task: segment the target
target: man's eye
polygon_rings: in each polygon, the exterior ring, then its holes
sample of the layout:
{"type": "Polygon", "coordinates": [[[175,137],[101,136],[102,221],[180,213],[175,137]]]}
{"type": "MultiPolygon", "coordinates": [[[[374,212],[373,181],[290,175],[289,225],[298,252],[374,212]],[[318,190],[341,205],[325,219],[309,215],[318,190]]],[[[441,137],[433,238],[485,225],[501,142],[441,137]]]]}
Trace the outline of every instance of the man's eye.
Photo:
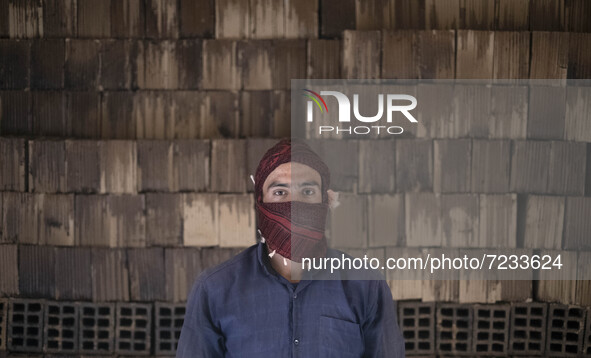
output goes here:
{"type": "Polygon", "coordinates": [[[283,190],[276,190],[275,192],[274,190],[274,195],[278,195],[280,196],[285,194],[285,191],[283,190]]]}
{"type": "Polygon", "coordinates": [[[310,196],[315,194],[315,190],[313,189],[304,189],[304,194],[310,196]]]}

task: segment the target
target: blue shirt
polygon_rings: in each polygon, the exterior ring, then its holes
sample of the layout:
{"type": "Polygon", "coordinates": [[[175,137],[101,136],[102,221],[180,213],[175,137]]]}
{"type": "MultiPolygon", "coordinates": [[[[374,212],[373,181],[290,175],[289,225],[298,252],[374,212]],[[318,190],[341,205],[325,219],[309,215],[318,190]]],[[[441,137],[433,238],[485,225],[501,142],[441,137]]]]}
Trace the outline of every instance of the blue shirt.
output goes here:
{"type": "MultiPolygon", "coordinates": [[[[197,278],[189,294],[184,322],[178,344],[176,357],[242,357],[246,358],[277,357],[337,357],[342,358],[377,357],[404,358],[404,341],[398,326],[396,310],[389,287],[384,280],[301,280],[295,287],[272,268],[264,244],[258,243],[246,249],[228,261],[205,271],[197,278]]],[[[341,257],[342,251],[328,249],[328,257],[341,257]]]]}

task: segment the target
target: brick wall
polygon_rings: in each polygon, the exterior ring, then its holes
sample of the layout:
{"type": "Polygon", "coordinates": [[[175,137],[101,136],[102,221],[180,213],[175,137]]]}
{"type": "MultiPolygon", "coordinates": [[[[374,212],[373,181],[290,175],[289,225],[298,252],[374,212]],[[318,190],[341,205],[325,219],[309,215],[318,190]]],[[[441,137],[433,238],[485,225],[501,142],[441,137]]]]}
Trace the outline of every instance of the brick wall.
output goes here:
{"type": "MultiPolygon", "coordinates": [[[[255,220],[251,179],[262,153],[279,138],[290,135],[290,78],[360,78],[423,79],[486,78],[579,79],[591,77],[591,3],[585,0],[79,0],[0,0],[0,356],[23,352],[51,357],[54,353],[121,355],[174,355],[188,292],[195,277],[203,270],[229,258],[254,242],[255,220]]],[[[476,94],[459,86],[457,96],[474,102],[480,116],[452,104],[432,116],[448,122],[420,118],[417,130],[401,140],[317,141],[312,144],[327,157],[345,155],[357,158],[346,167],[331,168],[340,173],[332,188],[341,192],[341,205],[330,217],[329,233],[332,244],[383,258],[420,253],[418,246],[466,248],[481,250],[503,243],[529,254],[540,241],[548,252],[560,250],[583,269],[591,259],[591,122],[588,115],[589,86],[568,91],[560,108],[543,108],[552,92],[492,92],[476,94]],[[516,114],[511,123],[482,127],[499,103],[511,101],[516,114]],[[360,229],[361,242],[338,242],[339,231],[360,229]],[[374,168],[369,159],[385,151],[390,154],[374,168]],[[396,221],[382,217],[384,207],[394,208],[396,221]]],[[[589,350],[591,290],[590,281],[406,281],[390,281],[410,354],[519,355],[567,355],[589,350]]],[[[417,96],[430,91],[429,85],[417,87],[417,96]]]]}

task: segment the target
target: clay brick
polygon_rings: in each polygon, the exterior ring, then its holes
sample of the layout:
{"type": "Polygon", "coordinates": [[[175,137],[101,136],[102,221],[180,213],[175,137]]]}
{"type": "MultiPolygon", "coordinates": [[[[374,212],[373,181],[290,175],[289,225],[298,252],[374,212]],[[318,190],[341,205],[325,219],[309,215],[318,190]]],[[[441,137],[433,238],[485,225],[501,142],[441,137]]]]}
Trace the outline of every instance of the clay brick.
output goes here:
{"type": "Polygon", "coordinates": [[[319,0],[285,0],[285,38],[318,38],[318,14],[319,0]]]}
{"type": "Polygon", "coordinates": [[[55,292],[55,298],[59,300],[90,300],[92,297],[92,281],[87,279],[91,276],[91,251],[87,248],[73,248],[57,247],[55,250],[55,279],[56,283],[55,292]]]}
{"type": "Polygon", "coordinates": [[[454,109],[453,128],[454,137],[490,138],[491,127],[494,128],[490,123],[491,105],[491,87],[486,86],[481,82],[476,84],[456,84],[454,88],[453,105],[454,109]]]}
{"type": "Polygon", "coordinates": [[[120,1],[111,1],[111,36],[119,38],[138,37],[143,37],[145,30],[145,2],[142,0],[120,0],[120,1]]]}
{"type": "Polygon", "coordinates": [[[364,31],[371,30],[392,29],[391,16],[393,2],[386,0],[371,0],[362,2],[358,1],[355,2],[355,14],[356,24],[355,29],[364,31]]]}
{"type": "Polygon", "coordinates": [[[330,226],[328,238],[330,246],[341,248],[368,248],[367,207],[367,196],[347,193],[340,193],[339,199],[340,203],[339,207],[328,214],[330,226]]]}
{"type": "Polygon", "coordinates": [[[417,191],[427,191],[433,189],[433,143],[429,140],[405,139],[396,140],[396,188],[398,192],[417,191]]]}
{"type": "Polygon", "coordinates": [[[63,88],[64,84],[65,47],[65,41],[60,39],[53,40],[49,39],[38,40],[33,41],[31,47],[31,80],[30,87],[36,89],[56,89],[63,88]]]}
{"type": "Polygon", "coordinates": [[[176,352],[186,311],[185,304],[174,304],[157,302],[155,305],[155,350],[156,354],[168,355],[177,353],[176,352]]]}
{"type": "Polygon", "coordinates": [[[126,254],[124,249],[92,248],[92,255],[91,259],[92,265],[92,283],[93,301],[97,302],[114,301],[129,301],[130,296],[129,289],[129,279],[126,254]]]}
{"type": "Polygon", "coordinates": [[[502,140],[491,141],[487,140],[476,140],[472,140],[471,187],[473,192],[494,193],[504,193],[509,191],[511,151],[511,142],[502,140]]]}
{"type": "MultiPolygon", "coordinates": [[[[537,32],[532,32],[530,74],[530,79],[565,79],[567,75],[568,61],[568,45],[569,34],[561,32],[537,32]]],[[[532,12],[532,20],[534,14],[532,12]]],[[[532,31],[534,29],[532,24],[532,31]]]]}
{"type": "Polygon", "coordinates": [[[200,138],[238,138],[240,133],[240,119],[239,100],[237,92],[221,91],[209,91],[204,94],[200,109],[201,117],[201,129],[200,138]]]}
{"type": "Polygon", "coordinates": [[[107,196],[99,195],[75,195],[75,232],[76,244],[82,246],[96,246],[117,247],[117,237],[109,232],[108,221],[104,214],[108,209],[108,200],[107,196]]]}
{"type": "Polygon", "coordinates": [[[70,131],[65,112],[66,98],[63,92],[44,91],[42,92],[32,92],[32,110],[33,132],[34,136],[46,136],[67,137],[70,131]]]}
{"type": "MultiPolygon", "coordinates": [[[[135,127],[137,139],[170,139],[174,138],[175,132],[176,106],[173,104],[172,91],[144,91],[135,94],[134,98],[133,115],[133,123],[129,124],[135,127]]],[[[114,108],[121,108],[118,105],[114,108]]]]}
{"type": "Polygon", "coordinates": [[[273,48],[274,56],[273,61],[274,65],[273,74],[273,88],[277,89],[290,90],[291,88],[291,79],[305,78],[307,66],[306,59],[306,40],[279,40],[274,43],[273,48]]]}
{"type": "Polygon", "coordinates": [[[54,37],[61,38],[74,37],[77,33],[77,0],[43,0],[43,25],[44,37],[49,38],[54,37]]]}
{"type": "MultiPolygon", "coordinates": [[[[502,31],[498,31],[494,33],[493,68],[493,78],[498,79],[526,79],[529,74],[529,62],[530,32],[502,31]]],[[[511,4],[528,4],[530,0],[513,1],[501,0],[500,6],[508,6],[511,4]]],[[[499,22],[509,21],[513,20],[508,16],[498,17],[499,22]]],[[[518,30],[523,26],[517,26],[508,30],[518,30]]],[[[523,29],[521,30],[527,30],[527,23],[523,29]]]]}
{"type": "Polygon", "coordinates": [[[405,193],[405,214],[406,242],[407,246],[412,247],[440,246],[442,242],[441,219],[441,200],[439,194],[427,193],[405,193]]]}
{"type": "Polygon", "coordinates": [[[586,153],[587,149],[585,143],[578,143],[557,141],[553,141],[551,145],[550,163],[548,181],[548,187],[547,192],[552,194],[567,195],[584,195],[585,191],[585,169],[581,164],[586,162],[586,153]]]}
{"type": "Polygon", "coordinates": [[[548,327],[546,345],[546,354],[565,356],[577,356],[580,352],[583,344],[585,321],[585,309],[582,307],[557,304],[550,304],[548,312],[548,327]]]}
{"type": "Polygon", "coordinates": [[[335,79],[341,77],[341,42],[337,40],[311,39],[308,41],[307,52],[307,74],[306,78],[313,79],[335,79]]]}
{"type": "Polygon", "coordinates": [[[447,0],[443,1],[439,0],[426,0],[425,3],[426,15],[425,19],[426,23],[426,29],[443,30],[456,29],[458,25],[460,13],[459,4],[459,0],[447,0]]]}
{"type": "Polygon", "coordinates": [[[579,0],[567,0],[565,3],[565,18],[566,26],[569,32],[591,32],[591,28],[586,20],[585,14],[588,14],[591,10],[591,8],[587,2],[579,0]]]}
{"type": "Polygon", "coordinates": [[[473,321],[473,309],[471,305],[451,304],[438,304],[436,314],[437,321],[436,328],[436,339],[437,353],[445,355],[455,355],[466,354],[470,355],[472,351],[473,321]]]}
{"type": "Polygon", "coordinates": [[[177,89],[179,82],[179,59],[176,41],[166,40],[160,41],[145,41],[143,44],[143,51],[139,49],[139,53],[143,52],[143,71],[141,71],[142,67],[138,64],[138,77],[137,84],[139,88],[146,89],[177,89]]]}
{"type": "Polygon", "coordinates": [[[219,225],[218,221],[219,209],[218,194],[202,193],[204,194],[190,193],[182,194],[183,205],[182,212],[182,244],[185,246],[217,246],[219,243],[219,225]]]}
{"type": "Polygon", "coordinates": [[[468,139],[458,139],[454,140],[434,140],[434,191],[444,193],[454,193],[469,192],[471,188],[471,162],[472,142],[468,139]]]}
{"type": "Polygon", "coordinates": [[[528,114],[527,137],[537,139],[564,139],[566,103],[566,92],[564,88],[558,87],[531,86],[529,93],[529,109],[528,114]]]}
{"type": "Polygon", "coordinates": [[[138,163],[138,189],[140,192],[149,191],[172,191],[173,169],[173,148],[172,143],[168,141],[148,140],[137,141],[138,163]]]}
{"type": "Polygon", "coordinates": [[[416,31],[408,30],[399,30],[397,31],[384,31],[382,37],[382,50],[383,54],[382,61],[382,77],[396,79],[419,79],[419,50],[417,47],[418,39],[418,35],[416,31]]]}
{"type": "Polygon", "coordinates": [[[255,39],[283,38],[285,34],[285,14],[284,1],[262,0],[248,0],[248,2],[250,17],[248,21],[249,27],[247,37],[255,39]]]}
{"type": "Polygon", "coordinates": [[[246,38],[248,34],[250,15],[250,10],[249,1],[237,0],[215,0],[215,10],[216,28],[215,30],[216,38],[246,38]]]}
{"type": "MultiPolygon", "coordinates": [[[[65,82],[65,87],[75,89],[93,89],[97,87],[98,81],[101,43],[97,40],[73,39],[66,39],[65,82]]],[[[104,2],[104,0],[98,0],[97,2],[104,2]]],[[[89,0],[93,2],[96,0],[89,0]]]]}
{"type": "Polygon", "coordinates": [[[565,31],[565,0],[540,0],[538,1],[530,1],[530,31],[565,31]]]}
{"type": "Polygon", "coordinates": [[[77,5],[77,33],[78,37],[94,38],[109,37],[111,28],[111,1],[107,0],[78,0],[77,5]]]}
{"type": "Polygon", "coordinates": [[[504,195],[480,195],[479,201],[480,203],[479,226],[478,247],[512,248],[516,247],[517,196],[514,194],[508,194],[504,195]]]}
{"type": "Polygon", "coordinates": [[[132,301],[142,301],[165,300],[165,295],[164,248],[139,248],[137,249],[127,249],[127,257],[129,268],[130,292],[130,297],[132,301]]]}
{"type": "Polygon", "coordinates": [[[591,109],[591,89],[587,87],[569,86],[566,90],[566,104],[565,127],[565,139],[568,140],[591,142],[591,124],[588,119],[587,115],[591,109]]]}
{"type": "Polygon", "coordinates": [[[379,31],[352,31],[346,30],[343,34],[343,77],[350,79],[359,79],[357,78],[372,79],[379,78],[381,74],[380,61],[381,35],[379,31]]]}
{"type": "Polygon", "coordinates": [[[588,218],[591,213],[591,198],[573,197],[566,197],[565,220],[565,226],[563,247],[567,249],[583,250],[587,250],[591,248],[591,244],[589,241],[589,236],[591,233],[591,223],[588,218]]]}
{"type": "Polygon", "coordinates": [[[132,84],[132,77],[135,72],[137,53],[133,53],[138,50],[134,43],[128,40],[105,40],[101,42],[102,47],[101,52],[101,65],[100,86],[105,89],[129,89],[132,84]]]}
{"type": "Polygon", "coordinates": [[[367,211],[369,246],[373,247],[380,246],[403,246],[405,239],[404,196],[401,194],[393,195],[370,195],[367,197],[368,207],[367,211]]]}
{"type": "Polygon", "coordinates": [[[122,194],[125,193],[130,194],[137,193],[137,151],[136,142],[125,140],[109,140],[99,142],[98,147],[101,172],[100,183],[100,193],[107,193],[122,194]]]}
{"type": "Polygon", "coordinates": [[[433,354],[435,349],[435,303],[409,302],[401,302],[398,306],[398,322],[404,338],[405,338],[405,350],[406,354],[433,354]]]}
{"type": "Polygon", "coordinates": [[[214,192],[245,192],[247,181],[250,180],[246,172],[246,140],[212,140],[212,167],[211,190],[214,192]]]}
{"type": "Polygon", "coordinates": [[[355,29],[356,24],[355,7],[355,0],[323,0],[320,10],[321,37],[326,38],[342,37],[343,30],[351,29],[355,29]]]}
{"type": "Polygon", "coordinates": [[[10,38],[24,38],[43,37],[44,28],[43,23],[43,8],[41,0],[36,0],[32,1],[26,0],[14,0],[8,2],[8,33],[10,38]]]}
{"type": "Polygon", "coordinates": [[[4,192],[3,197],[3,233],[2,242],[11,243],[39,244],[38,232],[39,224],[40,203],[39,196],[34,194],[14,192],[4,192]]]}
{"type": "Polygon", "coordinates": [[[55,297],[55,248],[50,246],[41,246],[21,245],[19,248],[19,293],[25,297],[55,297]]]}
{"type": "Polygon", "coordinates": [[[65,93],[67,97],[66,114],[69,117],[66,122],[70,123],[72,136],[79,139],[100,138],[101,132],[101,104],[100,93],[96,92],[84,92],[77,91],[65,93]]]}
{"type": "Polygon", "coordinates": [[[241,66],[242,68],[242,74],[243,88],[246,90],[259,90],[272,89],[274,84],[275,53],[274,48],[275,43],[270,40],[261,40],[259,41],[248,41],[240,43],[240,56],[242,60],[241,66]]]}
{"type": "Polygon", "coordinates": [[[173,142],[173,166],[175,191],[205,191],[209,186],[210,142],[207,140],[177,140],[173,142]]]}
{"type": "Polygon", "coordinates": [[[9,302],[8,330],[7,337],[9,337],[7,347],[9,351],[24,352],[42,352],[43,346],[43,338],[44,316],[45,303],[44,300],[24,299],[12,298],[9,302]]]}
{"type": "Polygon", "coordinates": [[[565,304],[569,304],[575,302],[576,296],[576,279],[578,265],[577,260],[577,251],[553,250],[541,250],[536,253],[540,256],[541,262],[545,263],[551,270],[539,270],[537,277],[539,280],[534,287],[534,296],[538,301],[545,302],[561,302],[565,304]],[[559,271],[557,267],[551,266],[555,261],[558,256],[560,256],[560,262],[562,265],[559,271]],[[550,255],[550,260],[549,264],[547,258],[543,258],[544,255],[550,255]]]}
{"type": "Polygon", "coordinates": [[[228,194],[219,196],[219,225],[220,247],[243,247],[250,246],[255,243],[255,223],[254,200],[253,195],[249,194],[228,194]]]}
{"type": "Polygon", "coordinates": [[[486,354],[498,356],[504,356],[508,353],[509,335],[509,329],[510,305],[474,305],[474,320],[473,351],[479,354],[486,354]]]}
{"type": "MultiPolygon", "coordinates": [[[[496,3],[495,16],[495,29],[503,31],[527,31],[529,28],[529,22],[530,0],[500,0],[496,3]]],[[[522,79],[526,77],[518,77],[522,79]]]]}
{"type": "Polygon", "coordinates": [[[0,91],[0,133],[3,135],[30,135],[32,131],[31,104],[31,94],[27,91],[0,91]]]}
{"type": "Polygon", "coordinates": [[[78,351],[79,313],[78,304],[74,302],[47,302],[45,307],[44,318],[45,325],[43,334],[44,338],[44,342],[43,347],[45,352],[74,353],[78,351]]]}
{"type": "Polygon", "coordinates": [[[179,139],[191,139],[200,138],[200,134],[202,125],[201,120],[201,105],[205,97],[205,92],[199,91],[176,91],[168,93],[171,99],[171,105],[176,109],[173,111],[174,119],[174,129],[172,136],[179,139]]]}
{"type": "Polygon", "coordinates": [[[111,242],[116,242],[118,246],[125,247],[141,247],[146,246],[146,222],[145,213],[146,203],[143,195],[109,195],[107,201],[107,209],[105,221],[109,235],[112,237],[111,242]]]}
{"type": "Polygon", "coordinates": [[[421,79],[451,79],[455,78],[456,68],[455,64],[456,50],[455,31],[418,31],[418,40],[419,44],[418,51],[418,63],[419,75],[421,79]]]}
{"type": "MultiPolygon", "coordinates": [[[[480,79],[484,78],[488,79],[492,78],[493,72],[493,64],[494,32],[488,31],[458,30],[457,35],[457,78],[466,79],[480,79]]],[[[488,3],[494,3],[491,1],[487,0],[488,3]]]]}
{"type": "Polygon", "coordinates": [[[183,231],[183,211],[182,194],[178,193],[148,193],[146,196],[146,240],[148,246],[178,246],[182,243],[183,231]]]}
{"type": "MultiPolygon", "coordinates": [[[[358,160],[347,160],[343,158],[356,158],[359,154],[359,141],[355,140],[332,140],[320,139],[306,142],[314,151],[327,165],[331,174],[330,186],[332,190],[337,191],[353,192],[359,177],[359,164],[358,160]]],[[[256,166],[248,171],[254,174],[256,170],[256,166]]],[[[256,165],[264,153],[261,153],[256,160],[256,165]]],[[[269,148],[274,144],[272,143],[269,148]]]]}
{"type": "Polygon", "coordinates": [[[110,353],[114,351],[115,329],[115,305],[107,303],[93,303],[81,302],[79,308],[79,349],[80,353],[92,354],[103,353],[110,353]]]}
{"type": "Polygon", "coordinates": [[[177,0],[146,0],[146,37],[153,38],[178,38],[179,32],[177,0]]]}
{"type": "Polygon", "coordinates": [[[179,4],[179,17],[180,37],[199,37],[210,38],[214,36],[215,26],[215,0],[181,0],[179,4]]]}
{"type": "Polygon", "coordinates": [[[418,1],[410,0],[396,0],[393,6],[390,7],[392,12],[391,16],[394,29],[425,29],[425,1],[423,0],[418,1]]]}
{"type": "Polygon", "coordinates": [[[461,29],[490,30],[494,30],[495,14],[495,0],[486,0],[477,2],[464,0],[459,0],[460,14],[458,28],[461,29]]]}
{"type": "Polygon", "coordinates": [[[389,193],[394,192],[396,175],[397,173],[396,162],[399,157],[393,154],[399,154],[395,147],[398,146],[398,141],[388,140],[361,140],[359,144],[359,193],[389,193]]]}
{"type": "Polygon", "coordinates": [[[75,244],[74,209],[74,195],[64,195],[42,194],[36,196],[39,206],[39,217],[38,221],[39,225],[38,234],[39,240],[39,244],[44,245],[60,245],[71,246],[75,244]]]}
{"type": "Polygon", "coordinates": [[[280,100],[274,100],[277,96],[277,92],[271,91],[243,91],[241,94],[241,108],[243,108],[241,122],[241,135],[245,137],[270,137],[271,131],[271,123],[280,100]]]}
{"type": "Polygon", "coordinates": [[[417,86],[417,101],[423,105],[417,116],[417,125],[416,134],[417,138],[444,138],[453,136],[454,126],[454,116],[452,104],[453,104],[454,90],[452,85],[448,84],[428,84],[422,83],[417,86]]]}
{"type": "Polygon", "coordinates": [[[0,89],[22,89],[29,87],[30,69],[29,67],[31,54],[31,42],[24,40],[12,40],[2,39],[0,42],[0,89]]]}
{"type": "Polygon", "coordinates": [[[24,139],[16,138],[0,138],[0,157],[2,157],[2,161],[0,163],[0,190],[5,191],[26,191],[26,180],[25,147],[26,143],[24,139]]]}
{"type": "Polygon", "coordinates": [[[202,74],[202,48],[203,48],[201,40],[191,39],[193,40],[182,40],[177,43],[177,49],[179,60],[179,88],[186,89],[194,89],[201,88],[201,84],[203,75],[202,74]]]}
{"type": "Polygon", "coordinates": [[[475,247],[478,240],[479,228],[479,199],[477,195],[471,194],[457,194],[453,195],[441,195],[442,237],[442,243],[444,247],[475,247]]]}
{"type": "Polygon", "coordinates": [[[490,91],[490,113],[488,126],[490,138],[495,138],[504,139],[508,138],[515,139],[525,139],[527,130],[528,106],[528,98],[529,94],[528,87],[524,86],[493,86],[490,91]]]}
{"type": "Polygon", "coordinates": [[[194,248],[165,248],[165,266],[166,298],[167,302],[186,302],[194,282],[197,277],[202,271],[201,254],[201,250],[194,248]]]}
{"type": "MultiPolygon", "coordinates": [[[[19,294],[19,278],[17,245],[0,245],[0,270],[4,273],[0,278],[0,296],[15,296],[19,294]]],[[[0,340],[5,335],[7,326],[3,325],[3,333],[0,333],[0,340]]],[[[2,324],[7,321],[0,320],[0,331],[2,328],[2,324]]],[[[5,346],[5,340],[4,343],[4,348],[5,346]]]]}
{"type": "Polygon", "coordinates": [[[572,33],[569,37],[569,53],[567,77],[570,79],[588,79],[591,75],[591,52],[589,49],[591,42],[591,35],[584,33],[572,33]]]}
{"type": "Polygon", "coordinates": [[[511,303],[509,353],[517,355],[525,354],[536,355],[542,355],[545,350],[546,332],[547,304],[534,302],[526,303],[519,303],[511,303]]]}
{"type": "Polygon", "coordinates": [[[218,89],[237,90],[241,88],[242,84],[241,82],[242,68],[239,64],[238,46],[236,41],[226,40],[203,40],[203,89],[218,89]]]}
{"type": "Polygon", "coordinates": [[[547,188],[548,176],[549,159],[551,151],[551,142],[521,141],[515,141],[513,144],[510,190],[513,192],[540,193],[545,193],[547,188]]]}
{"type": "Polygon", "coordinates": [[[67,191],[79,193],[97,193],[100,189],[100,176],[98,142],[90,140],[66,140],[66,169],[67,191]]]}
{"type": "Polygon", "coordinates": [[[540,248],[549,249],[561,249],[562,245],[562,238],[565,209],[565,201],[564,197],[552,196],[538,196],[532,195],[525,198],[525,216],[519,219],[524,221],[524,247],[536,249],[540,248]]]}

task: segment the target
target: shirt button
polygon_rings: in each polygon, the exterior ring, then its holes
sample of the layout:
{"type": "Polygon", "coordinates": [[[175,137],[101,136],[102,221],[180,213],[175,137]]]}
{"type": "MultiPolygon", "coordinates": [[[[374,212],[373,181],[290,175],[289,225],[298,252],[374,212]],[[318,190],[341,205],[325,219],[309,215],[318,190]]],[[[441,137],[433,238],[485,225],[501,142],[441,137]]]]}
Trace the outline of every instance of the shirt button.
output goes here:
{"type": "Polygon", "coordinates": [[[294,293],[293,298],[296,299],[297,298],[297,294],[294,293]]]}
{"type": "Polygon", "coordinates": [[[294,342],[295,345],[299,345],[299,340],[297,339],[295,339],[294,342]]]}

